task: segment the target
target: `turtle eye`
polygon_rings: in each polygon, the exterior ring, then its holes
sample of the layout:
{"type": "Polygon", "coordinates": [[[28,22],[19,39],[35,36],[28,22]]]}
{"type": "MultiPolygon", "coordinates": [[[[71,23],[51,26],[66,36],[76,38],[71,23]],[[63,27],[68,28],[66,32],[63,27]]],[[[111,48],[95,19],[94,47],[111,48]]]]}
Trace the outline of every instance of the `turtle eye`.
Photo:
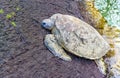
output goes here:
{"type": "Polygon", "coordinates": [[[47,25],[45,22],[42,22],[41,24],[43,27],[47,25]]]}

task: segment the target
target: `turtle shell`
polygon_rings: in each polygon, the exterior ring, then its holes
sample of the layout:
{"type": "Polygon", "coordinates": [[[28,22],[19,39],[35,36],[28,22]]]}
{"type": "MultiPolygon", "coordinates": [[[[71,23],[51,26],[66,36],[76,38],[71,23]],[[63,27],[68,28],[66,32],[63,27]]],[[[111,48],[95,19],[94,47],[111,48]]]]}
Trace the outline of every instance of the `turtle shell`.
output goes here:
{"type": "Polygon", "coordinates": [[[88,59],[98,59],[105,55],[110,49],[110,46],[109,45],[103,38],[93,27],[81,20],[73,16],[68,15],[64,15],[60,14],[62,15],[59,14],[56,19],[55,22],[55,26],[53,30],[52,29],[52,33],[56,36],[55,37],[58,42],[63,48],[69,52],[78,56],[87,58],[88,59]]]}

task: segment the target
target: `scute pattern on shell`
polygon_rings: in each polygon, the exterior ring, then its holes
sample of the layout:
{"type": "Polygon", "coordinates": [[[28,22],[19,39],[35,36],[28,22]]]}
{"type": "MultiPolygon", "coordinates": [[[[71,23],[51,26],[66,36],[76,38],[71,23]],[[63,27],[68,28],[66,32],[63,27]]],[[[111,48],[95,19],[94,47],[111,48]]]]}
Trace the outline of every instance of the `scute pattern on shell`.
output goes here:
{"type": "MultiPolygon", "coordinates": [[[[68,15],[64,15],[60,14],[62,15],[58,15],[55,22],[55,27],[53,31],[53,33],[55,36],[57,40],[60,45],[71,53],[72,53],[78,56],[83,57],[90,59],[96,59],[100,58],[106,54],[110,48],[109,44],[103,39],[103,38],[93,27],[79,19],[75,17],[68,15]]],[[[52,18],[54,18],[53,16],[52,18]]]]}

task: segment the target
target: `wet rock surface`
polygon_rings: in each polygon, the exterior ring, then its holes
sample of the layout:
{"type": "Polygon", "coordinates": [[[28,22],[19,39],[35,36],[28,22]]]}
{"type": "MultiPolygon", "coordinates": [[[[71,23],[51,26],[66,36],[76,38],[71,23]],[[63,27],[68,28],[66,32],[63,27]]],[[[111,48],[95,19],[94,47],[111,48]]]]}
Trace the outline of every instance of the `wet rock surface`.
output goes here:
{"type": "Polygon", "coordinates": [[[40,22],[44,19],[47,18],[56,13],[70,14],[80,18],[85,21],[90,21],[87,18],[86,13],[84,17],[85,12],[80,13],[84,9],[82,5],[79,9],[79,5],[80,6],[77,1],[73,0],[24,0],[0,0],[0,8],[4,8],[4,14],[0,14],[0,78],[104,78],[104,75],[101,74],[97,68],[96,64],[92,61],[82,58],[77,57],[73,55],[71,55],[73,59],[72,62],[66,62],[56,57],[50,53],[48,49],[44,46],[43,42],[44,36],[50,32],[42,28],[39,23],[40,22]],[[14,17],[10,19],[6,19],[5,15],[9,13],[9,12],[16,11],[15,8],[18,7],[21,9],[18,11],[14,13],[16,13],[14,17]],[[13,27],[10,23],[11,21],[15,21],[17,26],[13,27]]]}

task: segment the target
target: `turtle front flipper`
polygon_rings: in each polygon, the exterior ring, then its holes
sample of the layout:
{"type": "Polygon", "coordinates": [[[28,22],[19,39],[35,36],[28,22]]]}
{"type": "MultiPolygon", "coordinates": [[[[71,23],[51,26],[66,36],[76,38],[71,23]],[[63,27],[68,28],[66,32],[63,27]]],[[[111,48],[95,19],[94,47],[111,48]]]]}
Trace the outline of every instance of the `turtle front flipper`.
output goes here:
{"type": "Polygon", "coordinates": [[[56,56],[66,61],[71,61],[71,57],[65,53],[64,49],[57,43],[57,39],[56,41],[55,38],[53,34],[49,34],[45,36],[45,38],[44,42],[46,47],[56,56]]]}

